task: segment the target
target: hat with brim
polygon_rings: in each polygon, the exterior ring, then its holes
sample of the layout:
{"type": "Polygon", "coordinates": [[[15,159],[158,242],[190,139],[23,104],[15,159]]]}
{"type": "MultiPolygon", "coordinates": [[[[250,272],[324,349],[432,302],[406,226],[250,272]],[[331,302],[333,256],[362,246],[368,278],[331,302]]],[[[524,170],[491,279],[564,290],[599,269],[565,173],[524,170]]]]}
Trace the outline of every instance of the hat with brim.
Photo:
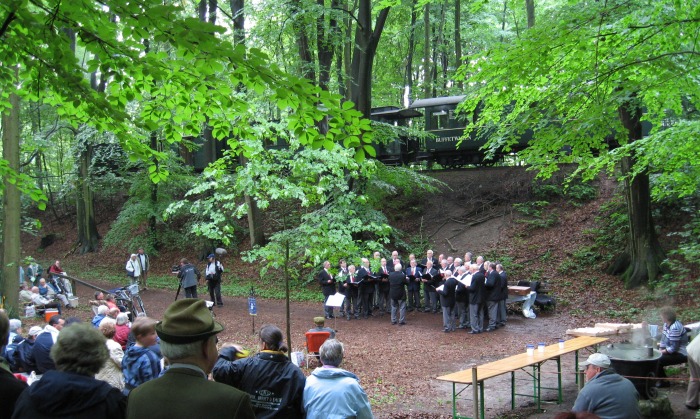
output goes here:
{"type": "Polygon", "coordinates": [[[163,316],[163,320],[157,323],[155,327],[158,336],[164,341],[169,343],[180,344],[190,343],[203,340],[224,330],[224,327],[219,323],[215,321],[206,305],[204,300],[189,298],[173,302],[166,310],[163,316]]]}
{"type": "Polygon", "coordinates": [[[591,365],[597,366],[605,369],[610,367],[611,363],[610,359],[607,355],[600,353],[594,353],[589,356],[587,360],[579,364],[584,367],[591,365]]]}

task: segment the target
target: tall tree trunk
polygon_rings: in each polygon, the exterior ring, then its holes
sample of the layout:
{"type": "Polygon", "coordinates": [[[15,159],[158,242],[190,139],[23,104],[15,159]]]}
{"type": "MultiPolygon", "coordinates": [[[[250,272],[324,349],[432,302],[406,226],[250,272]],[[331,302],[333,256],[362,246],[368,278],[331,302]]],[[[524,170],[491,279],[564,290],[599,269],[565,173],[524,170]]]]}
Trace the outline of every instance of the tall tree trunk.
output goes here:
{"type": "Polygon", "coordinates": [[[442,67],[443,85],[443,89],[446,85],[446,81],[447,63],[444,45],[444,31],[446,19],[446,4],[442,2],[437,38],[434,44],[433,53],[433,78],[434,82],[433,85],[432,96],[438,96],[437,86],[438,84],[438,61],[442,67]]]}
{"type": "Polygon", "coordinates": [[[370,115],[371,107],[372,72],[373,63],[380,37],[391,7],[386,7],[379,11],[373,30],[372,28],[372,16],[371,0],[360,0],[358,10],[356,31],[355,32],[355,43],[352,61],[352,74],[353,88],[351,94],[351,99],[355,104],[357,109],[368,119],[370,115]]]}
{"type": "MultiPolygon", "coordinates": [[[[625,178],[624,186],[629,220],[629,234],[626,252],[618,259],[630,262],[622,274],[626,288],[635,288],[655,279],[661,272],[661,262],[666,258],[656,235],[651,209],[651,199],[648,173],[644,172],[635,176],[631,179],[625,178]]],[[[619,113],[622,124],[628,131],[628,138],[630,142],[642,139],[642,127],[641,123],[642,109],[632,100],[619,108],[619,113]]],[[[624,177],[630,173],[635,161],[634,155],[621,159],[621,172],[624,177]]],[[[618,268],[625,265],[618,264],[618,268]]]]}
{"type": "Polygon", "coordinates": [[[424,98],[428,98],[431,97],[432,83],[432,77],[430,59],[430,49],[432,42],[430,16],[430,3],[427,3],[424,7],[424,49],[423,54],[424,94],[424,98]]]}
{"type": "MultiPolygon", "coordinates": [[[[2,257],[0,261],[2,272],[0,292],[5,300],[5,307],[9,317],[15,317],[19,314],[18,297],[19,289],[20,243],[21,207],[20,198],[20,192],[15,183],[9,181],[8,177],[4,177],[3,182],[4,189],[3,196],[3,234],[2,257]]],[[[7,162],[8,168],[18,174],[20,169],[20,99],[15,93],[11,93],[9,97],[10,106],[2,114],[2,131],[3,159],[7,162]]],[[[17,68],[14,75],[17,76],[17,68]]]]}
{"type": "Polygon", "coordinates": [[[315,64],[310,45],[310,40],[308,36],[306,27],[304,6],[302,0],[295,0],[293,7],[295,12],[294,27],[297,38],[297,44],[301,65],[301,75],[308,80],[315,84],[316,84],[315,64]]]}
{"type": "Polygon", "coordinates": [[[94,205],[94,195],[90,183],[90,167],[93,155],[93,146],[88,141],[84,139],[84,143],[79,145],[80,151],[77,159],[78,167],[78,177],[76,181],[76,212],[78,236],[79,252],[81,254],[93,252],[97,250],[100,237],[96,225],[94,205]]]}
{"type": "MultiPolygon", "coordinates": [[[[462,60],[462,56],[461,23],[461,0],[455,0],[454,21],[454,31],[455,53],[455,69],[457,70],[463,64],[462,60]]],[[[463,88],[463,81],[460,79],[458,82],[458,88],[461,89],[463,88]]]]}
{"type": "Polygon", "coordinates": [[[343,47],[343,66],[345,78],[344,88],[345,92],[344,96],[347,100],[351,100],[352,88],[352,56],[353,50],[352,37],[352,33],[355,22],[350,17],[351,13],[356,9],[357,0],[355,0],[355,5],[349,10],[346,6],[346,11],[344,21],[345,32],[344,37],[345,41],[343,47]]]}
{"type": "Polygon", "coordinates": [[[504,38],[503,33],[505,32],[506,20],[508,8],[508,0],[504,0],[503,5],[502,21],[501,30],[500,42],[503,42],[504,38]]]}
{"type": "MultiPolygon", "coordinates": [[[[404,78],[406,89],[406,96],[410,99],[412,95],[414,81],[413,76],[413,60],[415,52],[415,30],[417,19],[417,15],[416,8],[417,0],[413,0],[411,6],[411,22],[409,36],[408,51],[405,70],[405,78],[404,78]]],[[[409,104],[403,104],[406,106],[409,104]]]]}
{"type": "MultiPolygon", "coordinates": [[[[77,243],[79,247],[79,253],[81,254],[98,251],[97,250],[100,237],[96,225],[94,203],[94,194],[91,187],[90,180],[90,167],[93,155],[93,148],[88,139],[83,139],[82,144],[78,144],[78,155],[76,159],[78,166],[78,177],[76,180],[76,218],[78,234],[77,243]]],[[[91,87],[98,92],[104,92],[106,85],[106,79],[103,75],[98,83],[96,72],[92,72],[90,77],[91,87]]],[[[74,45],[75,33],[71,31],[66,33],[71,37],[72,46],[74,45]]]]}
{"type": "MultiPolygon", "coordinates": [[[[266,243],[262,221],[262,212],[259,208],[254,198],[246,194],[244,199],[248,209],[247,216],[251,247],[260,246],[264,246],[266,243]]],[[[245,25],[244,0],[230,0],[231,13],[234,18],[234,42],[238,45],[245,45],[245,25]]],[[[239,155],[239,161],[241,165],[247,164],[247,160],[243,155],[239,155]]]]}
{"type": "MultiPolygon", "coordinates": [[[[160,249],[160,243],[157,230],[157,220],[155,210],[158,206],[158,183],[154,182],[150,182],[150,205],[153,210],[148,218],[148,239],[153,249],[160,249]]],[[[158,143],[157,132],[153,131],[150,134],[150,147],[154,150],[158,150],[158,143]]],[[[158,166],[158,160],[154,158],[154,163],[158,166]]]]}
{"type": "Polygon", "coordinates": [[[527,25],[528,29],[533,27],[535,24],[535,7],[534,0],[525,0],[526,6],[527,21],[527,25]]]}

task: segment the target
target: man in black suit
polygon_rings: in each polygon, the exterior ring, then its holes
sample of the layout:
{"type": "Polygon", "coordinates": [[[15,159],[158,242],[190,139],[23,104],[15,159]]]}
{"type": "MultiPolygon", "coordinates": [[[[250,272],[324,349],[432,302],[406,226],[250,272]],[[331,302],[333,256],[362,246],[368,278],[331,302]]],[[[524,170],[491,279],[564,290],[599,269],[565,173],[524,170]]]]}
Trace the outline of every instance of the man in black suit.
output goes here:
{"type": "Polygon", "coordinates": [[[355,317],[355,319],[359,319],[359,288],[357,275],[354,264],[348,267],[348,274],[345,281],[342,286],[345,288],[345,293],[346,297],[345,302],[346,307],[345,311],[347,320],[351,320],[351,315],[355,317]]]}
{"type": "Polygon", "coordinates": [[[422,281],[424,286],[425,301],[424,310],[426,312],[430,311],[433,313],[437,313],[437,295],[436,288],[439,282],[438,272],[437,269],[433,268],[433,261],[427,261],[426,267],[423,273],[423,277],[422,281]]]}
{"type": "Polygon", "coordinates": [[[346,295],[346,297],[343,303],[339,309],[339,313],[341,317],[345,317],[345,309],[347,298],[346,292],[347,288],[344,285],[348,275],[348,267],[346,262],[343,258],[339,262],[339,268],[338,273],[336,276],[336,281],[338,284],[338,293],[346,295]]]}
{"type": "Polygon", "coordinates": [[[455,298],[456,316],[458,320],[458,329],[466,329],[469,325],[469,312],[468,308],[469,302],[469,293],[465,282],[469,283],[471,274],[467,270],[466,266],[459,266],[457,273],[457,276],[459,280],[455,292],[455,298]]]}
{"type": "Polygon", "coordinates": [[[455,293],[457,285],[457,281],[450,270],[447,270],[443,272],[444,279],[441,284],[442,290],[438,292],[440,296],[440,302],[442,307],[443,317],[443,331],[447,333],[455,331],[454,324],[454,314],[453,312],[455,304],[455,293]]]}
{"type": "Polygon", "coordinates": [[[489,319],[488,328],[485,330],[488,332],[496,330],[497,326],[497,322],[499,301],[501,300],[501,288],[500,277],[496,270],[496,263],[488,263],[485,285],[485,288],[488,294],[487,298],[487,303],[489,319]]]}
{"type": "Polygon", "coordinates": [[[371,296],[373,295],[375,282],[372,276],[369,260],[366,258],[362,258],[362,265],[357,274],[357,278],[360,284],[359,289],[360,296],[362,307],[362,314],[365,319],[371,316],[372,305],[371,296]]]}
{"type": "MultiPolygon", "coordinates": [[[[438,266],[438,261],[433,255],[433,251],[429,249],[426,253],[426,257],[424,258],[418,263],[418,266],[425,274],[428,262],[431,262],[431,267],[438,266]]],[[[426,311],[431,307],[429,294],[428,285],[426,285],[426,281],[422,281],[423,283],[424,302],[423,305],[426,311]]]]}
{"type": "Polygon", "coordinates": [[[390,298],[389,294],[390,290],[390,286],[388,278],[390,273],[386,259],[382,258],[380,262],[380,266],[379,270],[376,274],[381,277],[377,281],[378,286],[376,288],[378,293],[377,302],[378,309],[381,316],[390,311],[390,298]]]}
{"type": "Polygon", "coordinates": [[[499,303],[497,325],[499,327],[505,326],[507,319],[507,310],[506,303],[508,296],[508,281],[506,272],[501,264],[496,264],[496,271],[498,272],[500,280],[501,296],[499,303]]]}
{"type": "Polygon", "coordinates": [[[405,325],[406,305],[406,295],[405,286],[407,283],[406,275],[402,271],[402,265],[397,263],[394,267],[394,272],[389,273],[389,278],[391,306],[391,319],[392,325],[397,324],[397,309],[399,312],[398,325],[405,325]]]}
{"type": "Polygon", "coordinates": [[[483,306],[485,294],[484,286],[485,282],[485,277],[476,264],[472,264],[470,267],[470,271],[472,274],[472,280],[469,288],[470,298],[470,322],[472,330],[470,333],[475,334],[481,333],[483,328],[483,306]]]}
{"type": "Polygon", "coordinates": [[[408,279],[408,311],[413,311],[414,308],[420,312],[422,309],[420,299],[420,284],[422,273],[421,269],[417,267],[417,263],[415,259],[410,261],[410,266],[407,268],[405,273],[408,279]]]}
{"type": "Polygon", "coordinates": [[[318,280],[321,286],[324,297],[324,307],[325,315],[326,319],[330,319],[334,318],[333,311],[333,307],[325,305],[328,300],[328,298],[336,293],[336,287],[335,280],[333,276],[329,271],[330,267],[330,261],[324,261],[322,269],[318,276],[318,280]]]}

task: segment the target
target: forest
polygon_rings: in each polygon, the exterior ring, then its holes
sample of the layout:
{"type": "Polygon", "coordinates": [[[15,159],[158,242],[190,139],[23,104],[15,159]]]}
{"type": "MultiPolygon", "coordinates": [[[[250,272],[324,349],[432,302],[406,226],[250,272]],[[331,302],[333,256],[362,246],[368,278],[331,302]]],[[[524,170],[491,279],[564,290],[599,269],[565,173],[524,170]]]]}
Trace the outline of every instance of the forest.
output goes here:
{"type": "Polygon", "coordinates": [[[377,146],[407,136],[425,136],[419,124],[401,128],[369,120],[372,108],[383,106],[407,107],[417,99],[465,94],[457,116],[469,122],[462,143],[473,133],[489,138],[483,149],[485,156],[508,153],[525,131],[532,130],[532,140],[513,159],[547,180],[563,165],[572,168],[563,187],[570,188],[608,175],[620,183],[623,206],[619,245],[606,250],[615,253],[606,269],[632,288],[668,281],[698,281],[696,264],[700,251],[700,171],[699,67],[700,1],[583,0],[373,0],[203,1],[109,0],[102,1],[12,0],[0,3],[0,111],[2,115],[2,244],[0,290],[4,307],[12,313],[17,310],[18,270],[32,256],[22,251],[22,234],[45,235],[38,218],[73,219],[78,234],[71,253],[84,255],[103,249],[134,249],[143,245],[152,256],[172,248],[208,249],[248,242],[243,259],[280,272],[285,279],[299,280],[327,259],[356,258],[374,251],[425,249],[426,242],[416,243],[393,228],[390,199],[438,192],[445,185],[428,176],[421,166],[388,166],[375,159],[377,146]],[[676,230],[673,248],[664,247],[655,220],[666,213],[680,214],[684,224],[676,230]],[[97,228],[96,211],[117,208],[116,222],[97,228]]]}

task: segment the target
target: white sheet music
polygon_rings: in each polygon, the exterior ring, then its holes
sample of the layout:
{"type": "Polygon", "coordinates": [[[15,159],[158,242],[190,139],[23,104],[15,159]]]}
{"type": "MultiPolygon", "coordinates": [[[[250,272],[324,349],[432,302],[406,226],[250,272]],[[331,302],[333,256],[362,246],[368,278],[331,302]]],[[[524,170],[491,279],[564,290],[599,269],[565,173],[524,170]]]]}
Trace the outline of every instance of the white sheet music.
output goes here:
{"type": "Polygon", "coordinates": [[[345,295],[338,293],[336,293],[328,298],[327,302],[325,304],[326,306],[335,307],[342,307],[343,302],[345,298],[345,295]]]}

